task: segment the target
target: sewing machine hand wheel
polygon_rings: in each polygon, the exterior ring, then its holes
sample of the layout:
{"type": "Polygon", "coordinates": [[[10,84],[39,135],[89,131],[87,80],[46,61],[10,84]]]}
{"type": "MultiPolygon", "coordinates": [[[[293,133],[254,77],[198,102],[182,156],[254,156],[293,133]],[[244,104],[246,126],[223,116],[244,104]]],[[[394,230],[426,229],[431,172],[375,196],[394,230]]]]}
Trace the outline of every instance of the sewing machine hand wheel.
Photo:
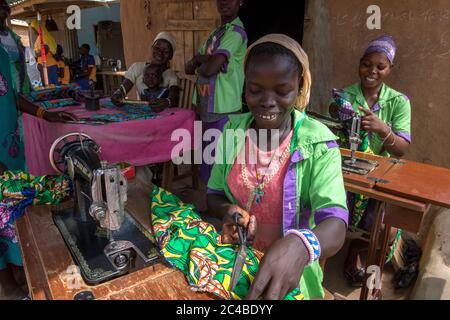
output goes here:
{"type": "Polygon", "coordinates": [[[86,134],[82,133],[73,132],[65,135],[57,139],[52,145],[50,149],[49,155],[49,159],[52,167],[58,174],[64,174],[65,156],[62,151],[67,144],[72,143],[78,141],[80,142],[81,146],[83,146],[83,142],[87,140],[91,140],[95,145],[98,151],[101,148],[95,143],[91,137],[86,134]]]}

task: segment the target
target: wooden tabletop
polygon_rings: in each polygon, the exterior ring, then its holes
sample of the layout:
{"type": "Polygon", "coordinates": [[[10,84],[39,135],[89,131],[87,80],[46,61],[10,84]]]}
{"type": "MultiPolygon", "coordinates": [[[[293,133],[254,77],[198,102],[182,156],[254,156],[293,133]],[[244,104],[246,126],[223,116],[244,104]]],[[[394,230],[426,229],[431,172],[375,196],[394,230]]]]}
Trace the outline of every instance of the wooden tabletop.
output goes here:
{"type": "MultiPolygon", "coordinates": [[[[22,218],[16,221],[17,230],[23,254],[24,264],[31,295],[34,300],[73,300],[76,294],[83,291],[90,291],[96,299],[139,300],[145,299],[152,300],[211,300],[212,296],[192,291],[189,287],[184,275],[180,272],[161,263],[112,280],[96,286],[89,286],[80,278],[81,288],[71,289],[67,277],[67,269],[75,264],[58,230],[53,221],[50,206],[36,206],[27,208],[27,214],[22,218]]],[[[130,196],[127,208],[144,226],[149,229],[150,223],[150,194],[147,190],[131,185],[129,192],[130,196]]]]}
{"type": "MultiPolygon", "coordinates": [[[[382,195],[389,197],[394,195],[398,198],[450,208],[450,169],[429,165],[408,160],[401,160],[371,155],[358,152],[355,154],[360,158],[378,161],[380,165],[367,176],[344,172],[344,181],[351,187],[359,186],[363,187],[362,191],[372,198],[376,198],[382,195]]],[[[341,155],[349,155],[350,151],[346,149],[341,149],[341,155]]]]}
{"type": "MultiPolygon", "coordinates": [[[[371,172],[367,175],[361,175],[354,173],[344,172],[344,180],[354,185],[361,186],[365,188],[374,188],[377,180],[375,179],[382,179],[386,173],[386,172],[390,170],[394,164],[390,158],[375,155],[361,152],[355,152],[356,156],[360,159],[372,160],[378,162],[378,166],[371,172]]],[[[345,156],[351,156],[351,151],[347,149],[341,149],[341,154],[345,156]]]]}
{"type": "Polygon", "coordinates": [[[418,201],[424,202],[443,207],[450,208],[450,169],[448,169],[411,161],[407,161],[397,164],[382,177],[389,182],[382,184],[377,184],[376,189],[386,193],[396,195],[418,201]]]}

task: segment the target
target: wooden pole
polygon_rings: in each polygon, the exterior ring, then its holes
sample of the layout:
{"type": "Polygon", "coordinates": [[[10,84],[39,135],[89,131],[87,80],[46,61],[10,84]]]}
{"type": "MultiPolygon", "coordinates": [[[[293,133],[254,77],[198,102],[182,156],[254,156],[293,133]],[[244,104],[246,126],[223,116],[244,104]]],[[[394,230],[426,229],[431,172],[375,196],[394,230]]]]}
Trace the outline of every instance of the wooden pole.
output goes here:
{"type": "Polygon", "coordinates": [[[41,48],[41,53],[43,70],[44,82],[44,87],[48,87],[49,83],[48,74],[47,63],[44,40],[42,28],[42,17],[40,13],[38,11],[37,16],[38,26],[38,30],[41,48]]]}

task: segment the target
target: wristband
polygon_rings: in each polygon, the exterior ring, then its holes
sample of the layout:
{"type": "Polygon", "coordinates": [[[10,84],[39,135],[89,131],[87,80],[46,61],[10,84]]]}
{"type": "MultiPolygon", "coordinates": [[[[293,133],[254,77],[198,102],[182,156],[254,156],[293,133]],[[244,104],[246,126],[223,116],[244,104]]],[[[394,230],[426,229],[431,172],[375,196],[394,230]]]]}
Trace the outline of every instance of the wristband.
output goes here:
{"type": "Polygon", "coordinates": [[[393,134],[392,129],[390,129],[388,135],[383,139],[382,140],[383,145],[389,138],[392,134],[393,134]]]}
{"type": "Polygon", "coordinates": [[[122,94],[122,97],[125,98],[127,94],[127,92],[124,86],[123,87],[123,83],[119,88],[122,94]]]}
{"type": "Polygon", "coordinates": [[[311,265],[315,261],[319,260],[321,253],[320,243],[315,235],[312,231],[305,229],[298,230],[292,229],[287,231],[285,235],[292,234],[296,235],[297,236],[302,240],[308,251],[309,255],[309,261],[307,265],[307,266],[311,265]]]}
{"type": "Polygon", "coordinates": [[[392,143],[390,144],[385,145],[387,146],[394,146],[396,141],[396,136],[394,133],[393,136],[394,138],[392,143]]]}

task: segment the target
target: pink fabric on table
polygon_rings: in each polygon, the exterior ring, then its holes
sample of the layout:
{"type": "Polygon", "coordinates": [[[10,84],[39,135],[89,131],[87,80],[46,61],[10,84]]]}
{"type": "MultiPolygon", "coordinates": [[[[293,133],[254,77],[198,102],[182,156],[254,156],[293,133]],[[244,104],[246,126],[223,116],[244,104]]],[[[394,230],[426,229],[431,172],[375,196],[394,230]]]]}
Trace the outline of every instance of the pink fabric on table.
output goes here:
{"type": "MultiPolygon", "coordinates": [[[[152,119],[128,121],[97,126],[81,124],[50,123],[46,121],[27,114],[22,115],[23,120],[25,147],[25,154],[29,172],[34,175],[55,174],[49,160],[49,153],[51,146],[56,139],[70,132],[80,132],[91,136],[101,148],[100,158],[110,163],[127,162],[136,166],[165,162],[171,160],[172,148],[179,144],[179,141],[171,141],[172,132],[177,129],[186,129],[193,138],[195,115],[194,111],[176,108],[170,108],[160,113],[158,118],[152,119]]],[[[64,108],[64,111],[73,113],[79,117],[88,117],[94,113],[100,114],[105,113],[121,113],[117,110],[103,109],[93,112],[87,110],[82,106],[64,108]]]]}

